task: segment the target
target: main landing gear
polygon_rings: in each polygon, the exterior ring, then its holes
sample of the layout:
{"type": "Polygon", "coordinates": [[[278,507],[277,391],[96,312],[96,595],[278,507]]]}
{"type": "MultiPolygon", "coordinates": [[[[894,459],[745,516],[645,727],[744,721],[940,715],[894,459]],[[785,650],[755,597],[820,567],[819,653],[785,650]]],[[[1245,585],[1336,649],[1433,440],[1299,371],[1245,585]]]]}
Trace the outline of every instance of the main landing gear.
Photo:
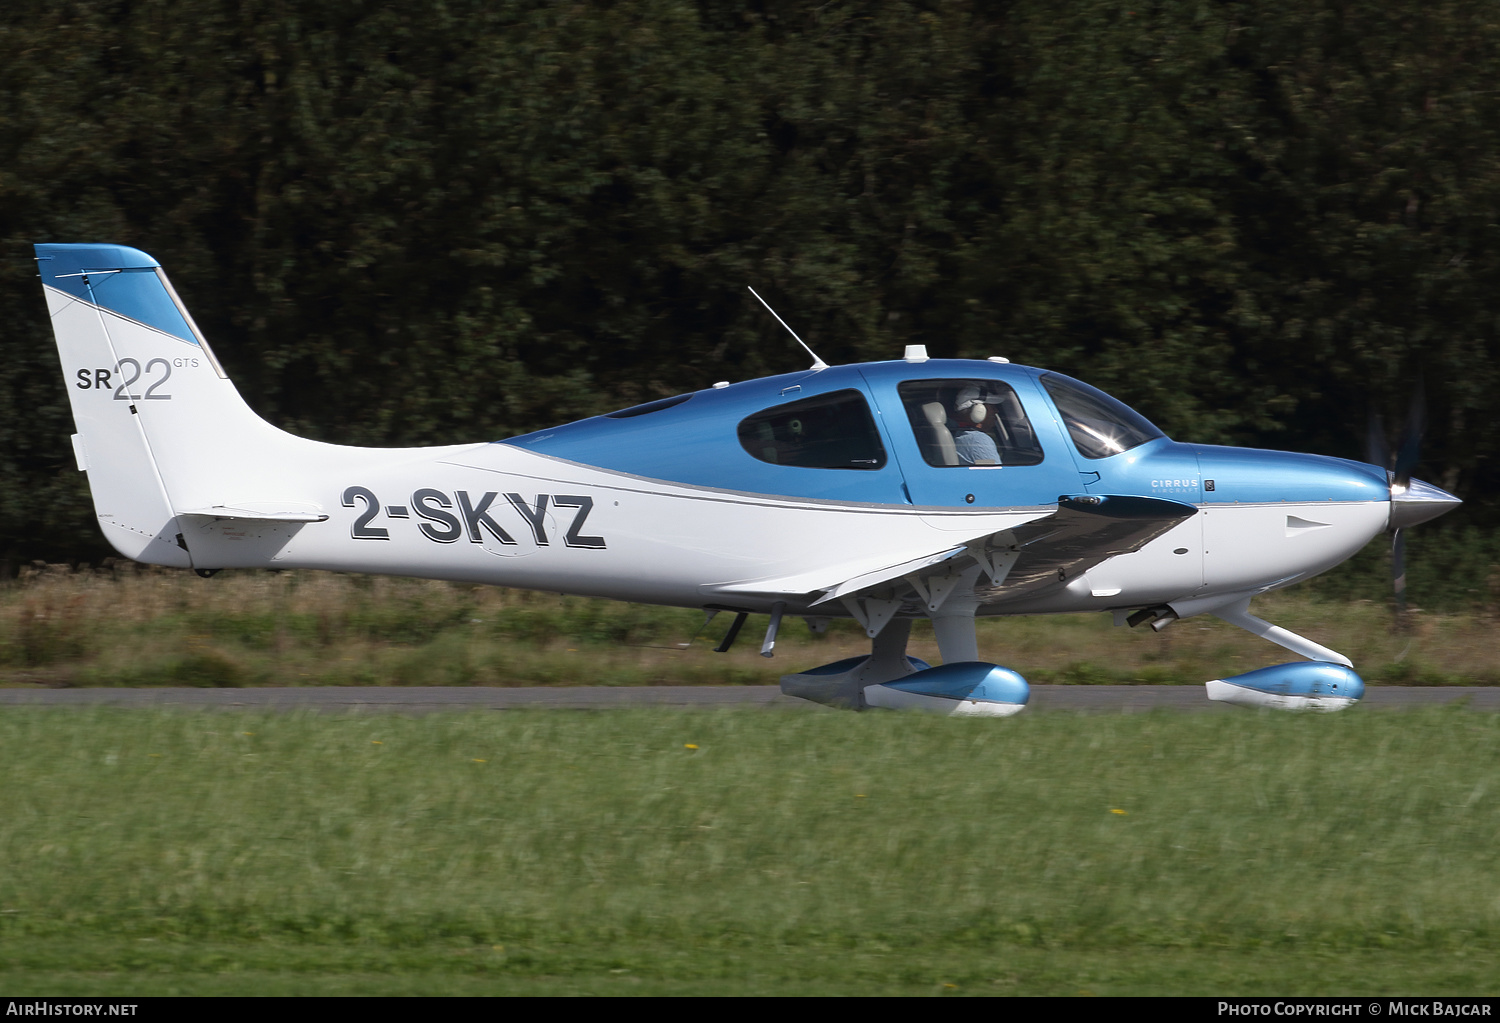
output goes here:
{"type": "MultiPolygon", "coordinates": [[[[873,634],[871,655],[850,658],[781,678],[781,689],[785,694],[848,709],[875,707],[922,710],[949,716],[1007,716],[1023,709],[1029,697],[1029,685],[1016,671],[978,660],[973,608],[933,616],[934,630],[944,663],[936,668],[905,653],[913,619],[888,617],[873,634]]],[[[866,632],[872,623],[866,618],[866,632]]]]}

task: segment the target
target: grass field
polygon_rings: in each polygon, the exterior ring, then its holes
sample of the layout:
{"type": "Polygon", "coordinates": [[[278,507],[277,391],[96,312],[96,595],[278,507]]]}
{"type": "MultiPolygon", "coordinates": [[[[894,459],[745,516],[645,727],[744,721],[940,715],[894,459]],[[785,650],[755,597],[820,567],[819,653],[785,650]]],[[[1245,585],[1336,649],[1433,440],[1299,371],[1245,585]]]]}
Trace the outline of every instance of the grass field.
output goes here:
{"type": "Polygon", "coordinates": [[[10,708],[0,718],[0,991],[6,994],[151,993],[1246,994],[1496,994],[1500,983],[1500,717],[1463,711],[1111,715],[1033,714],[1003,721],[765,710],[488,713],[418,717],[10,708]]]}
{"type": "MultiPolygon", "coordinates": [[[[796,619],[787,623],[774,661],[757,655],[764,617],[752,617],[736,649],[723,656],[711,651],[731,617],[723,614],[704,632],[702,612],[443,583],[310,572],[226,573],[206,581],[186,573],[123,565],[79,573],[63,567],[27,570],[22,579],[0,588],[0,685],[505,685],[775,684],[779,676],[869,650],[853,622],[835,620],[826,636],[815,637],[796,619]]],[[[1016,668],[1035,683],[1191,683],[1294,659],[1287,652],[1206,615],[1176,624],[1162,633],[1113,627],[1108,614],[984,620],[980,625],[981,655],[1016,668]]],[[[1495,616],[1481,605],[1443,613],[1413,613],[1409,632],[1394,632],[1390,612],[1381,602],[1320,599],[1315,589],[1259,598],[1254,611],[1351,656],[1369,683],[1491,685],[1500,683],[1500,647],[1493,642],[1495,616]]],[[[927,622],[917,623],[910,651],[935,663],[938,657],[927,622]]]]}
{"type": "MultiPolygon", "coordinates": [[[[1495,994],[1500,973],[1500,718],[1463,712],[1083,716],[1033,713],[1003,721],[951,721],[908,715],[763,710],[480,713],[413,718],[8,708],[0,718],[0,994],[1080,994],[1495,994]]],[[[33,569],[0,590],[0,685],[533,685],[774,684],[778,675],[868,650],[849,622],[819,637],[790,622],[773,661],[759,658],[755,619],[732,654],[711,653],[727,615],[701,634],[702,613],[449,584],[311,573],[224,573],[213,580],[122,565],[101,570],[33,569]]],[[[1190,619],[1156,635],[1093,615],[984,621],[980,651],[1042,683],[1187,683],[1292,659],[1286,652],[1212,619],[1190,619]]],[[[1256,612],[1353,656],[1367,681],[1408,684],[1500,684],[1493,615],[1483,603],[1413,617],[1401,633],[1380,601],[1330,600],[1311,589],[1258,600],[1256,612]]],[[[919,622],[911,652],[935,659],[931,632],[919,622]]]]}

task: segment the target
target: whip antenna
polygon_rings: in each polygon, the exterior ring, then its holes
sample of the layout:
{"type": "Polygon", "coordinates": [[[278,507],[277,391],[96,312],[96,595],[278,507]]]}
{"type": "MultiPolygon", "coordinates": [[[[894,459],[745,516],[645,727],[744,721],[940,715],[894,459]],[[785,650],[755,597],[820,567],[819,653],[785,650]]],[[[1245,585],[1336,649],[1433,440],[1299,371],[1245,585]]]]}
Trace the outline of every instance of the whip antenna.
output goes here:
{"type": "Polygon", "coordinates": [[[814,360],[812,370],[820,370],[828,368],[827,364],[820,359],[817,355],[754,289],[753,287],[748,287],[750,292],[771,314],[783,326],[814,360]]]}

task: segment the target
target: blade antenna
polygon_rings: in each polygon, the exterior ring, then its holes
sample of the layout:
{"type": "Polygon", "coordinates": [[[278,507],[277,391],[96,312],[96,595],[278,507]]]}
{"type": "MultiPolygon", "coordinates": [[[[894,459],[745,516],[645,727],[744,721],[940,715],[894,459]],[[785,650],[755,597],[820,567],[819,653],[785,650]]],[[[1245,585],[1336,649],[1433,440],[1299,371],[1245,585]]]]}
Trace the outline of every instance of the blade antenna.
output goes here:
{"type": "Polygon", "coordinates": [[[819,370],[827,369],[828,365],[820,359],[817,355],[754,289],[753,287],[749,287],[749,291],[794,338],[814,360],[812,370],[819,370]]]}

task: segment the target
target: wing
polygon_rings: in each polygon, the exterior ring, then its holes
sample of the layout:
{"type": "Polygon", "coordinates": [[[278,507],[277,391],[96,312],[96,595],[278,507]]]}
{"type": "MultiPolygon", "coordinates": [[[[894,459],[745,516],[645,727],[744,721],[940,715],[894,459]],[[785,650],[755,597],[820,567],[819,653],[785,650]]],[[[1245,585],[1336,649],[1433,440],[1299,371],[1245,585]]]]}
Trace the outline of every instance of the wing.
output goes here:
{"type": "Polygon", "coordinates": [[[1027,598],[1054,587],[1059,587],[1110,558],[1134,552],[1198,512],[1192,505],[1154,498],[1094,495],[1062,499],[1056,514],[1012,530],[1017,541],[999,554],[1003,557],[1015,554],[1008,571],[1003,574],[991,572],[991,586],[975,589],[984,604],[1024,603],[1027,598]]]}
{"type": "Polygon", "coordinates": [[[1023,603],[1037,594],[1066,583],[1109,558],[1136,551],[1197,512],[1191,505],[1154,498],[1090,495],[1062,498],[1055,512],[1003,530],[975,536],[932,553],[840,579],[828,579],[812,584],[810,579],[764,580],[720,590],[723,594],[800,604],[811,611],[838,602],[870,630],[904,608],[917,612],[936,611],[976,566],[975,593],[985,605],[1023,603]]]}

